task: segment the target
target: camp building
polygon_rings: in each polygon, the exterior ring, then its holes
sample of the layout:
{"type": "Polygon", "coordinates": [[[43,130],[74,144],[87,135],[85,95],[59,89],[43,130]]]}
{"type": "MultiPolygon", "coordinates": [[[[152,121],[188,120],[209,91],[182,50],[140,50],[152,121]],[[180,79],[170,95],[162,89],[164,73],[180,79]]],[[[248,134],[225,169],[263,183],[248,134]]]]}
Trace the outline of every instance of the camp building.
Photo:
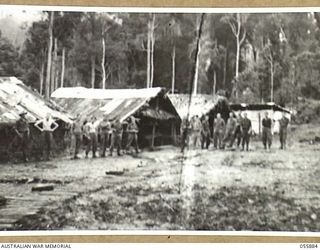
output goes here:
{"type": "Polygon", "coordinates": [[[165,90],[161,88],[129,89],[97,89],[81,87],[71,87],[69,88],[60,88],[53,92],[51,96],[55,101],[71,114],[75,115],[80,114],[83,121],[89,119],[94,115],[97,119],[97,123],[101,122],[104,115],[113,120],[118,119],[122,122],[132,115],[138,120],[139,132],[139,146],[148,146],[152,148],[155,146],[175,143],[176,131],[177,124],[180,124],[180,119],[175,109],[170,100],[167,96],[165,90]]]}
{"type": "MultiPolygon", "coordinates": [[[[21,81],[15,77],[0,77],[0,156],[1,154],[0,160],[7,160],[8,156],[8,147],[12,141],[15,134],[13,127],[18,119],[20,118],[19,114],[26,112],[26,118],[30,124],[31,142],[29,146],[29,151],[36,157],[41,157],[42,151],[42,143],[40,143],[42,139],[41,132],[32,125],[38,120],[45,118],[48,112],[52,117],[60,126],[54,133],[55,140],[57,149],[62,149],[66,146],[64,138],[72,121],[67,113],[62,110],[62,108],[52,101],[45,100],[40,94],[28,87],[21,81]]],[[[17,154],[19,154],[19,150],[17,150],[17,154]]]]}
{"type": "Polygon", "coordinates": [[[259,104],[230,104],[230,106],[231,110],[235,112],[236,114],[246,112],[249,119],[251,120],[252,124],[252,129],[255,134],[261,134],[262,130],[262,120],[264,117],[265,112],[268,112],[269,116],[274,122],[273,132],[278,134],[279,130],[279,121],[281,118],[283,113],[289,119],[291,119],[291,111],[283,107],[272,102],[269,103],[259,104]]]}

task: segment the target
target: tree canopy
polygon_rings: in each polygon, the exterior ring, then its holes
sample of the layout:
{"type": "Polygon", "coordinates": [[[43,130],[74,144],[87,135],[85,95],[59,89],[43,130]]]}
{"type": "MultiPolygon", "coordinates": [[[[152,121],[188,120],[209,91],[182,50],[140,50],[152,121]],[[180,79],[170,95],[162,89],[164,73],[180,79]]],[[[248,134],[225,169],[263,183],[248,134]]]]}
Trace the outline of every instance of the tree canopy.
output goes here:
{"type": "Polygon", "coordinates": [[[194,53],[198,50],[197,77],[197,92],[206,94],[225,93],[233,102],[267,102],[272,101],[285,105],[295,102],[298,97],[320,99],[320,13],[278,13],[240,14],[206,13],[204,17],[201,38],[197,44],[197,37],[199,26],[199,14],[159,13],[130,13],[54,12],[52,33],[49,32],[50,13],[43,12],[42,19],[34,22],[28,29],[22,48],[16,48],[4,37],[0,35],[0,75],[14,75],[22,78],[27,85],[31,85],[43,95],[48,73],[44,69],[50,69],[50,91],[61,86],[81,86],[99,88],[133,88],[147,87],[151,76],[152,86],[164,87],[176,93],[189,93],[191,75],[194,64],[194,53]],[[52,38],[51,51],[47,51],[51,34],[52,38]],[[52,57],[48,62],[48,52],[52,57]]]}

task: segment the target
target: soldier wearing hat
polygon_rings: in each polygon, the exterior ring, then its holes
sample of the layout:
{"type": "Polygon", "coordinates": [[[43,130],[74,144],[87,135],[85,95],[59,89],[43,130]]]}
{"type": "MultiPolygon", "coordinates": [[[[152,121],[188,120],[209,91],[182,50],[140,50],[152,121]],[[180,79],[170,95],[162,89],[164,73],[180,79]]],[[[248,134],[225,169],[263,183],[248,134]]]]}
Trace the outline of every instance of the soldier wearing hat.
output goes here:
{"type": "Polygon", "coordinates": [[[139,131],[137,123],[136,118],[132,116],[131,115],[128,119],[127,134],[128,132],[128,141],[126,147],[126,151],[130,151],[129,150],[132,144],[137,154],[139,153],[138,140],[138,133],[139,131]]]}
{"type": "Polygon", "coordinates": [[[11,154],[13,153],[13,149],[16,148],[21,150],[23,155],[23,159],[26,163],[28,160],[27,154],[30,138],[30,131],[29,124],[25,116],[26,116],[27,112],[21,112],[19,115],[19,119],[17,120],[15,125],[14,128],[15,135],[9,147],[10,151],[10,155],[11,154]]]}

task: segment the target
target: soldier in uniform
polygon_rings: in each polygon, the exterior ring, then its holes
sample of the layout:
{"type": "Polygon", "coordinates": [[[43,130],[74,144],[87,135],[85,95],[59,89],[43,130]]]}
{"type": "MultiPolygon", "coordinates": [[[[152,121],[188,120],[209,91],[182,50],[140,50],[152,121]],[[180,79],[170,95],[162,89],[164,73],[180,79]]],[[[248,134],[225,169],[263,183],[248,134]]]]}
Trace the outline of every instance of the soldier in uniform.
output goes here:
{"type": "Polygon", "coordinates": [[[121,121],[118,119],[116,119],[112,124],[112,133],[110,149],[110,154],[108,155],[112,156],[114,147],[118,148],[117,149],[117,152],[118,156],[121,156],[122,140],[123,129],[121,121]]]}
{"type": "Polygon", "coordinates": [[[197,147],[198,143],[199,140],[200,142],[201,136],[201,131],[202,125],[200,120],[198,116],[199,115],[197,115],[193,117],[191,126],[192,126],[193,145],[195,147],[197,147]]]}
{"type": "Polygon", "coordinates": [[[206,114],[203,119],[202,121],[201,136],[201,148],[204,149],[204,145],[206,145],[206,149],[208,149],[210,144],[210,131],[209,118],[206,114]]]}
{"type": "Polygon", "coordinates": [[[45,118],[40,120],[35,123],[35,127],[39,129],[43,134],[44,138],[44,141],[46,145],[45,149],[46,153],[46,160],[50,160],[50,156],[52,143],[53,138],[52,134],[59,126],[52,118],[49,112],[46,116],[45,118]]]}
{"type": "Polygon", "coordinates": [[[244,117],[242,118],[241,123],[242,139],[242,149],[243,151],[246,145],[246,151],[249,151],[249,145],[251,133],[252,128],[251,121],[251,120],[247,118],[247,113],[244,113],[244,117]]]}
{"type": "Polygon", "coordinates": [[[111,123],[107,116],[108,115],[104,115],[103,119],[99,125],[99,128],[98,128],[101,140],[101,157],[105,157],[106,149],[110,143],[111,142],[111,138],[112,132],[111,123]]]}
{"type": "Polygon", "coordinates": [[[216,118],[214,121],[213,138],[214,136],[214,148],[217,149],[217,148],[222,149],[222,141],[224,136],[225,130],[225,121],[221,118],[221,114],[219,113],[218,113],[216,118]]]}
{"type": "Polygon", "coordinates": [[[182,120],[180,128],[181,144],[181,152],[183,152],[185,147],[189,145],[189,138],[190,128],[190,124],[188,120],[188,117],[184,117],[182,120]]]}
{"type": "Polygon", "coordinates": [[[86,124],[84,127],[85,133],[87,140],[86,153],[86,158],[88,158],[88,153],[89,155],[90,150],[92,150],[92,157],[95,158],[96,158],[97,143],[97,130],[96,117],[94,116],[92,116],[90,121],[86,123],[86,124]]]}
{"type": "Polygon", "coordinates": [[[138,133],[139,131],[136,119],[132,116],[128,119],[127,131],[128,135],[128,141],[126,147],[126,151],[129,151],[131,145],[133,145],[137,155],[139,153],[138,140],[138,133]]]}
{"type": "Polygon", "coordinates": [[[272,143],[272,133],[271,131],[272,121],[268,116],[268,112],[265,112],[265,116],[262,120],[262,140],[264,147],[264,149],[268,149],[270,150],[272,143]]]}
{"type": "Polygon", "coordinates": [[[78,154],[81,146],[82,140],[82,133],[83,135],[81,120],[80,115],[78,114],[72,126],[72,132],[74,136],[75,142],[75,148],[74,155],[74,159],[79,159],[79,158],[78,154]]]}
{"type": "Polygon", "coordinates": [[[226,128],[226,132],[223,141],[223,149],[228,141],[229,141],[229,143],[228,147],[230,147],[230,149],[233,145],[234,139],[237,123],[237,122],[234,116],[233,112],[230,112],[229,117],[227,121],[226,128]]]}
{"type": "Polygon", "coordinates": [[[18,148],[22,151],[24,163],[28,161],[27,153],[29,145],[30,137],[30,130],[28,122],[25,117],[27,113],[23,112],[19,114],[20,117],[16,122],[14,129],[15,135],[9,147],[10,157],[11,159],[14,148],[18,148]]]}
{"type": "Polygon", "coordinates": [[[281,146],[280,149],[286,149],[287,132],[287,130],[289,123],[289,119],[284,115],[286,114],[282,113],[282,117],[279,121],[279,137],[281,146]]]}
{"type": "Polygon", "coordinates": [[[232,145],[236,139],[237,141],[237,148],[239,148],[241,144],[242,137],[242,133],[241,128],[242,116],[240,112],[236,118],[236,125],[235,134],[233,138],[232,145]]]}

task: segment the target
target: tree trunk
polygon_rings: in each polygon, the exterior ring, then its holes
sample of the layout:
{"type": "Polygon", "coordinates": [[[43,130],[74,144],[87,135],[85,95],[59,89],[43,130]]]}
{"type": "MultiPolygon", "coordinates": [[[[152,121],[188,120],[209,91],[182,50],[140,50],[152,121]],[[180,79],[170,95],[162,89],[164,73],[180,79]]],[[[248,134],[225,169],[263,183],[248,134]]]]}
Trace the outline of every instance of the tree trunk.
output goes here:
{"type": "Polygon", "coordinates": [[[55,81],[54,90],[56,90],[58,88],[59,84],[59,71],[57,67],[56,66],[55,75],[55,81]]]}
{"type": "Polygon", "coordinates": [[[101,62],[102,74],[102,89],[105,89],[106,87],[106,79],[105,62],[105,54],[106,54],[104,34],[102,34],[102,58],[101,62]]]}
{"type": "Polygon", "coordinates": [[[39,91],[40,95],[43,95],[43,91],[44,75],[45,65],[43,61],[41,64],[40,72],[39,73],[40,85],[40,89],[39,91]]]}
{"type": "Polygon", "coordinates": [[[119,63],[118,68],[118,86],[121,86],[122,84],[121,71],[121,67],[119,63]]]}
{"type": "Polygon", "coordinates": [[[151,52],[150,54],[151,48],[151,23],[152,22],[148,21],[148,29],[147,46],[147,88],[151,87],[150,86],[150,58],[151,52]]]}
{"type": "Polygon", "coordinates": [[[91,55],[91,88],[94,88],[95,86],[95,56],[93,55],[91,55]]]}
{"type": "Polygon", "coordinates": [[[50,98],[50,83],[51,77],[50,79],[51,71],[52,50],[53,42],[53,29],[54,11],[50,12],[49,29],[48,27],[49,39],[48,47],[47,62],[46,79],[45,94],[45,98],[48,99],[50,98]]]}
{"type": "Polygon", "coordinates": [[[64,87],[64,83],[65,67],[65,52],[66,50],[64,46],[62,50],[62,55],[61,68],[61,72],[60,87],[62,88],[64,87]]]}
{"type": "Polygon", "coordinates": [[[194,80],[193,87],[194,85],[193,91],[193,95],[196,95],[198,90],[198,83],[199,67],[199,58],[201,47],[200,42],[199,40],[197,53],[196,60],[195,71],[194,80]]]}
{"type": "Polygon", "coordinates": [[[227,48],[228,44],[227,45],[225,51],[224,59],[224,63],[223,76],[223,89],[225,89],[226,85],[226,80],[227,66],[228,50],[227,48]]]}
{"type": "Polygon", "coordinates": [[[213,75],[213,95],[217,94],[216,93],[216,70],[214,70],[213,75]]]}
{"type": "Polygon", "coordinates": [[[53,55],[51,71],[51,93],[55,90],[56,78],[56,70],[57,54],[57,38],[54,38],[54,42],[53,55]]]}
{"type": "Polygon", "coordinates": [[[235,100],[238,101],[238,84],[239,68],[240,52],[240,46],[239,37],[237,37],[236,42],[237,40],[236,55],[236,62],[235,77],[234,86],[235,100]]]}
{"type": "Polygon", "coordinates": [[[155,29],[155,14],[153,14],[151,30],[151,59],[150,57],[151,62],[150,77],[150,87],[153,87],[154,73],[154,53],[155,37],[154,31],[155,29]]]}
{"type": "Polygon", "coordinates": [[[172,85],[171,83],[172,87],[172,90],[171,91],[173,95],[175,91],[175,62],[176,52],[176,48],[174,44],[172,54],[172,85]]]}
{"type": "Polygon", "coordinates": [[[273,99],[274,92],[273,94],[274,90],[273,91],[274,87],[274,71],[273,66],[274,68],[273,63],[271,59],[270,64],[270,71],[271,75],[270,73],[271,80],[270,78],[271,90],[271,94],[270,92],[271,97],[270,99],[272,103],[274,98],[273,99]]]}

